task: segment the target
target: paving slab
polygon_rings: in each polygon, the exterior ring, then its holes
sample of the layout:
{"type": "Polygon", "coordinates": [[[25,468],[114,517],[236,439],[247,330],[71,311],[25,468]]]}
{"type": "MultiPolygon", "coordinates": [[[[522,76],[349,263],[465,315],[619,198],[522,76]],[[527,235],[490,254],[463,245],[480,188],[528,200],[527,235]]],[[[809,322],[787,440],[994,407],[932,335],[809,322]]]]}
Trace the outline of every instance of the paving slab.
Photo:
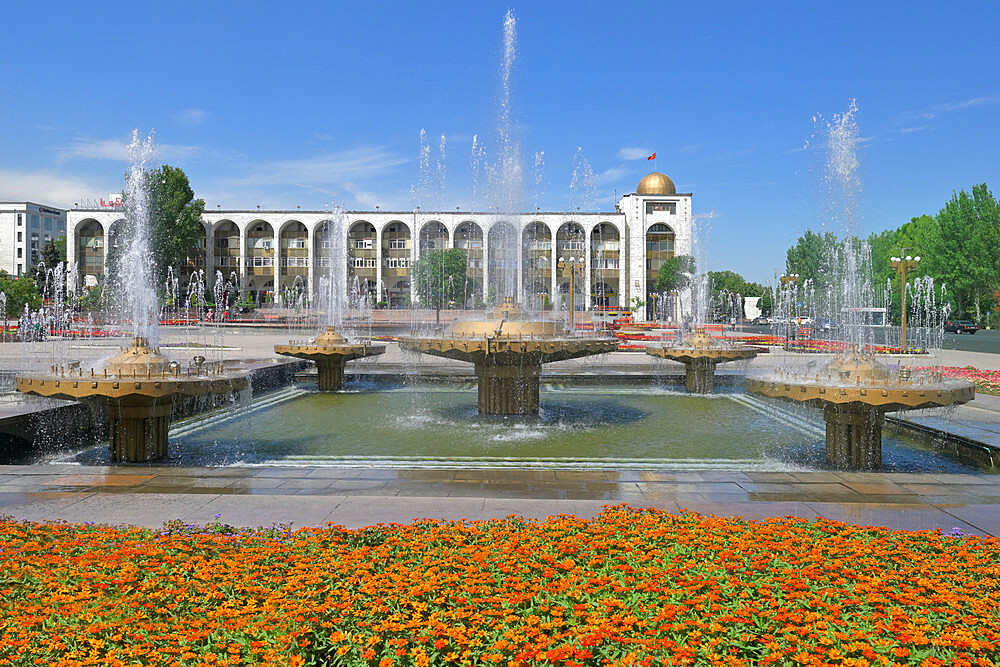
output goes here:
{"type": "Polygon", "coordinates": [[[592,517],[607,505],[626,503],[638,507],[656,507],[675,512],[685,508],[705,514],[758,519],[790,515],[811,518],[818,516],[865,525],[883,525],[911,530],[960,527],[975,532],[1000,534],[1000,478],[994,476],[908,473],[825,473],[813,475],[719,471],[475,469],[458,470],[288,466],[271,469],[250,467],[192,469],[166,466],[113,466],[105,467],[43,466],[7,466],[0,476],[0,512],[24,519],[131,523],[157,528],[170,518],[206,524],[222,513],[222,522],[250,527],[291,522],[294,526],[317,525],[330,521],[353,527],[383,523],[410,523],[414,518],[477,519],[517,514],[537,518],[563,513],[592,517]]]}

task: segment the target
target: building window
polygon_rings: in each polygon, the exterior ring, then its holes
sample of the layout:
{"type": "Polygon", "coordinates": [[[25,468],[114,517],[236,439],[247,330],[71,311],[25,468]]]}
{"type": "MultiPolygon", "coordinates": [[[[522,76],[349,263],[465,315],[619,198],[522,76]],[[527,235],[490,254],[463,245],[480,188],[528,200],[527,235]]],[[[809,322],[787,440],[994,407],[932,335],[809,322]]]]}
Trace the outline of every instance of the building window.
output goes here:
{"type": "Polygon", "coordinates": [[[391,250],[403,250],[407,249],[408,245],[408,239],[390,239],[388,243],[388,248],[391,250]]]}
{"type": "Polygon", "coordinates": [[[22,258],[23,256],[23,248],[19,248],[21,247],[17,248],[17,256],[18,258],[22,258]]]}
{"type": "Polygon", "coordinates": [[[17,231],[17,242],[20,243],[23,241],[23,233],[19,231],[18,233],[17,231]]]}
{"type": "Polygon", "coordinates": [[[30,223],[31,227],[36,228],[40,227],[39,226],[39,215],[35,214],[31,214],[30,217],[30,223]]]}
{"type": "Polygon", "coordinates": [[[354,248],[358,249],[373,249],[373,239],[368,239],[356,239],[354,248]]]}
{"type": "Polygon", "coordinates": [[[385,263],[386,268],[406,268],[410,267],[409,258],[405,257],[393,258],[386,258],[385,263]]]}
{"type": "Polygon", "coordinates": [[[646,213],[664,212],[672,215],[676,213],[676,202],[646,202],[646,213]]]}
{"type": "Polygon", "coordinates": [[[291,249],[304,249],[306,246],[306,238],[293,238],[289,239],[287,248],[291,249]]]}
{"type": "Polygon", "coordinates": [[[23,217],[21,213],[17,214],[17,225],[20,226],[23,224],[23,217]]]}

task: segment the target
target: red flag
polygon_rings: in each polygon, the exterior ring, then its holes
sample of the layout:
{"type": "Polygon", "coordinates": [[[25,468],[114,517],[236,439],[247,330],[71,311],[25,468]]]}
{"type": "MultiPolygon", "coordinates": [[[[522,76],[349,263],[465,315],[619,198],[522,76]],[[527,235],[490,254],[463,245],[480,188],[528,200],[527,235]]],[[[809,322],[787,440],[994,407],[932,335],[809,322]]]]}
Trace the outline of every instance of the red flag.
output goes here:
{"type": "Polygon", "coordinates": [[[654,160],[656,157],[656,153],[654,152],[653,154],[647,157],[647,160],[654,160]]]}

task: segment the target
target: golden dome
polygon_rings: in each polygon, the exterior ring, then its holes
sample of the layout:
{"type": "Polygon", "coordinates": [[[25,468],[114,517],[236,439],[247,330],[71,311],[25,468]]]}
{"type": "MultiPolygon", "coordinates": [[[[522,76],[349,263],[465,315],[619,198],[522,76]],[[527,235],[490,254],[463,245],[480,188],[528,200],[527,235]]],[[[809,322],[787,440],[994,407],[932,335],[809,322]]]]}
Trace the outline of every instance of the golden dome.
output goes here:
{"type": "Polygon", "coordinates": [[[658,172],[654,172],[647,175],[641,179],[637,187],[636,193],[640,195],[676,195],[676,189],[672,180],[665,174],[658,172]]]}

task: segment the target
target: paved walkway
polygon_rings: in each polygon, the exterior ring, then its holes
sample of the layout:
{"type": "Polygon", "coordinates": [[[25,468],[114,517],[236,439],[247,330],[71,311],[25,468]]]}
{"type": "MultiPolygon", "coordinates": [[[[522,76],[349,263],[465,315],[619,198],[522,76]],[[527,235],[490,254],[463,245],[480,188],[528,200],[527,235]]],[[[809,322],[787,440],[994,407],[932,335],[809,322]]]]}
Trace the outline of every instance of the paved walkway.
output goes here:
{"type": "Polygon", "coordinates": [[[0,466],[0,513],[22,519],[133,524],[157,528],[170,518],[206,524],[220,513],[222,522],[241,527],[291,522],[294,528],[331,522],[352,528],[381,523],[408,523],[418,518],[479,520],[516,514],[536,518],[565,513],[587,518],[596,515],[603,505],[622,503],[677,512],[685,508],[705,514],[759,519],[789,515],[809,518],[822,517],[859,525],[875,525],[906,530],[955,529],[971,534],[1000,536],[1000,475],[818,472],[806,473],[710,472],[661,472],[634,470],[469,470],[283,467],[183,468],[139,466],[93,467],[53,465],[45,466],[0,466]]]}

